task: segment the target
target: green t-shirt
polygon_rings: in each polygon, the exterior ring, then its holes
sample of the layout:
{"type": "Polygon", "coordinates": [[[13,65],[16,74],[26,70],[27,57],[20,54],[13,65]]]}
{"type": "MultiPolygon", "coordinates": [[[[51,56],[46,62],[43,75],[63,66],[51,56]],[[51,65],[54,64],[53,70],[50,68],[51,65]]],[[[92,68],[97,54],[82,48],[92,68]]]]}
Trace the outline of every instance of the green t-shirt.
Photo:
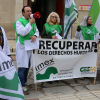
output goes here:
{"type": "Polygon", "coordinates": [[[94,34],[95,36],[98,32],[96,28],[95,29],[94,25],[89,26],[85,27],[80,26],[81,28],[82,33],[84,41],[85,40],[94,40],[94,34]]]}
{"type": "Polygon", "coordinates": [[[61,25],[57,24],[58,25],[50,25],[49,23],[45,23],[44,25],[46,32],[47,35],[49,36],[53,36],[57,33],[61,34],[62,30],[62,29],[61,25]]]}

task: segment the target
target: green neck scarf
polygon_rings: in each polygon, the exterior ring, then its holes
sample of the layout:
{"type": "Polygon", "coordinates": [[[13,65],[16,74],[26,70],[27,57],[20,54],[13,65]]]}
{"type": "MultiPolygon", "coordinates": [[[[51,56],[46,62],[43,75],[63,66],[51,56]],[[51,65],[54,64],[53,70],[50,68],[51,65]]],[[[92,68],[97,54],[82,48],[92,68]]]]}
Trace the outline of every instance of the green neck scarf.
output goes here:
{"type": "Polygon", "coordinates": [[[89,26],[85,27],[80,26],[81,28],[82,33],[84,41],[85,40],[94,40],[94,34],[95,36],[98,32],[96,28],[95,29],[94,25],[89,26]]]}
{"type": "Polygon", "coordinates": [[[45,23],[44,26],[45,26],[46,34],[49,36],[53,36],[57,33],[61,34],[62,30],[61,24],[60,26],[59,24],[53,25],[48,24],[50,23],[45,23]]]}

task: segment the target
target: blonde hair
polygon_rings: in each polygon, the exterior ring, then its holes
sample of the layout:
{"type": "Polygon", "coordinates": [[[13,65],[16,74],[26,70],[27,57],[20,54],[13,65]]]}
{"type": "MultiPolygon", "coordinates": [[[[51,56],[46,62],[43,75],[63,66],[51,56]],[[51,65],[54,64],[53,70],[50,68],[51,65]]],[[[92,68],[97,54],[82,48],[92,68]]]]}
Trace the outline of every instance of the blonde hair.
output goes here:
{"type": "Polygon", "coordinates": [[[53,14],[55,14],[55,15],[57,18],[57,24],[61,23],[60,22],[60,18],[59,15],[55,12],[51,12],[48,17],[46,21],[48,23],[50,23],[50,19],[53,14]]]}

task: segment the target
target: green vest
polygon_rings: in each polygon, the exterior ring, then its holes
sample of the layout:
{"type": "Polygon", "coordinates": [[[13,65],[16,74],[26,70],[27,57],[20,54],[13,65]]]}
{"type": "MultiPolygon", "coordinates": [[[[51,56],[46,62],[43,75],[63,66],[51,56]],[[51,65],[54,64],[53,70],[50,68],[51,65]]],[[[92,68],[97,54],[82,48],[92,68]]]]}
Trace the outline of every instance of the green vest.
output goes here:
{"type": "Polygon", "coordinates": [[[24,41],[26,40],[30,40],[30,37],[32,37],[36,31],[36,23],[33,23],[32,26],[32,30],[25,36],[18,35],[17,31],[16,30],[16,22],[18,21],[25,27],[29,22],[29,20],[22,18],[18,19],[14,24],[14,29],[16,33],[16,43],[18,40],[18,36],[19,38],[20,43],[24,45],[24,41]]]}
{"type": "Polygon", "coordinates": [[[85,40],[94,40],[94,34],[95,36],[98,32],[96,28],[95,29],[94,25],[89,26],[85,27],[80,26],[81,28],[82,33],[84,41],[85,40]]]}
{"type": "Polygon", "coordinates": [[[50,25],[49,23],[45,23],[44,25],[46,32],[47,35],[52,36],[53,36],[57,33],[61,34],[62,30],[62,29],[61,25],[57,24],[58,25],[50,25]]]}

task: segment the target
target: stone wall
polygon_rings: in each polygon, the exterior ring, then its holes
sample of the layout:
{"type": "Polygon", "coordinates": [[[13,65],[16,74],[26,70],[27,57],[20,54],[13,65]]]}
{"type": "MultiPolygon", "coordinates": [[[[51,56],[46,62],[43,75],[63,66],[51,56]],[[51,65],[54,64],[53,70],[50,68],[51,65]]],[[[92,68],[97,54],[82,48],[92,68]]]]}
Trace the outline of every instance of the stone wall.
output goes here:
{"type": "Polygon", "coordinates": [[[15,18],[15,0],[0,0],[0,15],[1,19],[0,22],[0,26],[2,26],[5,30],[7,37],[14,37],[14,34],[12,34],[13,32],[13,25],[15,18]]]}
{"type": "Polygon", "coordinates": [[[28,0],[24,0],[23,2],[23,6],[27,6],[28,4],[28,0]]]}
{"type": "Polygon", "coordinates": [[[5,33],[6,33],[8,39],[15,39],[15,32],[13,28],[13,25],[16,20],[21,17],[21,10],[23,6],[23,0],[0,0],[0,18],[1,18],[0,22],[0,26],[1,26],[5,29],[5,33]]]}

